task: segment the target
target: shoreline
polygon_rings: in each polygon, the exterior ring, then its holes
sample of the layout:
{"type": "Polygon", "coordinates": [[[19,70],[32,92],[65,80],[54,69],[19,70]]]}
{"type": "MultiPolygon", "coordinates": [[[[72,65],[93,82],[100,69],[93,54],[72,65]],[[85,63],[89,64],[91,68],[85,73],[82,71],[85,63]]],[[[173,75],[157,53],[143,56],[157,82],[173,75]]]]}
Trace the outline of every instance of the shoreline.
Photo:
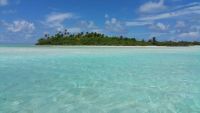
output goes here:
{"type": "Polygon", "coordinates": [[[150,48],[165,47],[200,47],[199,45],[187,46],[116,46],[102,45],[103,46],[99,45],[32,45],[35,47],[141,47],[148,48],[146,47],[150,48]]]}
{"type": "Polygon", "coordinates": [[[66,48],[69,47],[76,47],[91,48],[91,47],[98,48],[182,48],[186,47],[184,48],[193,47],[200,47],[200,45],[183,46],[119,46],[115,45],[117,46],[113,45],[42,45],[26,44],[0,44],[0,47],[34,47],[38,48],[43,47],[51,47],[49,48],[54,47],[66,48]]]}

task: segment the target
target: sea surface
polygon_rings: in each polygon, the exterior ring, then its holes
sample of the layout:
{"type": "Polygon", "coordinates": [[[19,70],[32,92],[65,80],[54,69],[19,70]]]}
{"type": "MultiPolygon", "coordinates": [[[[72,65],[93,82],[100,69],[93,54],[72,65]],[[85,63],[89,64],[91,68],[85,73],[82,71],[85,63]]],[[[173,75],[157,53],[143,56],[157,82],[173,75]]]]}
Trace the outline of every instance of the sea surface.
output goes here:
{"type": "Polygon", "coordinates": [[[0,113],[200,113],[200,47],[196,46],[192,47],[121,47],[69,46],[6,46],[0,46],[0,113]]]}

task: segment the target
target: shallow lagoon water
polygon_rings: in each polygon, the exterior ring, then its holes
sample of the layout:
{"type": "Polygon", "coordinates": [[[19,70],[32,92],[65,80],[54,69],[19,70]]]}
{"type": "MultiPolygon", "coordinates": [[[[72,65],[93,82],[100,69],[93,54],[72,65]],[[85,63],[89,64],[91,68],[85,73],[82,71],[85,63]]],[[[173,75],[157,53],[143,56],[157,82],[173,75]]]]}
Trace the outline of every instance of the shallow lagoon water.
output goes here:
{"type": "Polygon", "coordinates": [[[31,46],[27,47],[21,46],[16,47],[12,46],[0,46],[0,113],[200,113],[200,47],[84,47],[58,47],[54,46],[38,47],[31,46]]]}

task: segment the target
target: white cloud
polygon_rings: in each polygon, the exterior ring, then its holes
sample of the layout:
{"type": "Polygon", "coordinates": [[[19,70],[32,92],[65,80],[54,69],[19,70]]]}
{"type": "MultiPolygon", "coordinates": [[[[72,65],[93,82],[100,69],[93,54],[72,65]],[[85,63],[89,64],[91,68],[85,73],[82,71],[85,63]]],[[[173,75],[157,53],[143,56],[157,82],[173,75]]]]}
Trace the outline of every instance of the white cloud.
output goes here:
{"type": "Polygon", "coordinates": [[[179,2],[183,0],[181,0],[170,0],[173,2],[179,2]]]}
{"type": "Polygon", "coordinates": [[[164,24],[160,23],[157,23],[156,26],[161,30],[166,30],[167,28],[164,24]]]}
{"type": "Polygon", "coordinates": [[[150,25],[154,22],[148,21],[129,21],[124,23],[126,24],[124,25],[129,26],[143,26],[150,25]]]}
{"type": "Polygon", "coordinates": [[[200,33],[198,32],[189,32],[185,33],[182,33],[178,35],[180,38],[199,38],[200,37],[200,33]]]}
{"type": "Polygon", "coordinates": [[[79,24],[80,27],[87,29],[96,29],[97,27],[93,21],[81,21],[79,24]]]}
{"type": "MultiPolygon", "coordinates": [[[[144,26],[148,28],[153,31],[161,33],[166,33],[169,37],[171,34],[171,37],[175,36],[180,38],[187,37],[198,37],[200,29],[200,28],[196,26],[199,26],[200,8],[200,3],[196,2],[194,3],[192,3],[184,5],[180,5],[175,7],[170,10],[165,10],[165,12],[163,13],[155,14],[149,14],[141,15],[141,17],[137,18],[134,20],[125,22],[125,25],[129,27],[142,26],[144,26]],[[178,20],[175,25],[171,25],[169,24],[173,21],[175,21],[178,20]],[[162,20],[162,22],[170,22],[170,23],[168,24],[161,23],[160,20],[162,20]],[[194,32],[188,32],[190,31],[196,31],[194,32]],[[188,23],[184,22],[187,20],[188,23]],[[164,20],[165,18],[166,20],[166,21],[164,20]],[[187,25],[188,27],[185,26],[187,25]]],[[[164,35],[163,37],[165,37],[164,35]]]]}
{"type": "Polygon", "coordinates": [[[107,14],[106,13],[104,17],[106,18],[109,18],[109,15],[107,14]]]}
{"type": "Polygon", "coordinates": [[[0,6],[4,6],[8,4],[8,0],[0,0],[0,6]]]}
{"type": "Polygon", "coordinates": [[[78,33],[82,31],[81,28],[77,27],[71,27],[73,28],[68,28],[68,31],[71,33],[78,33]]]}
{"type": "Polygon", "coordinates": [[[112,19],[107,19],[105,22],[105,26],[106,30],[108,30],[112,32],[119,32],[117,33],[124,32],[125,31],[124,27],[122,22],[121,22],[115,18],[110,18],[112,19]]]}
{"type": "Polygon", "coordinates": [[[200,27],[199,24],[193,24],[195,25],[191,25],[190,28],[191,30],[200,31],[200,27]]]}
{"type": "Polygon", "coordinates": [[[1,22],[0,20],[0,25],[2,25],[2,28],[0,37],[2,42],[10,43],[11,42],[23,43],[24,42],[32,41],[37,37],[36,32],[34,32],[36,28],[35,27],[34,23],[24,20],[17,20],[10,22],[9,22],[2,20],[1,22]]]}
{"type": "Polygon", "coordinates": [[[149,28],[160,31],[164,31],[168,30],[169,26],[170,25],[166,25],[164,24],[159,22],[159,23],[154,24],[149,28]]]}
{"type": "Polygon", "coordinates": [[[93,21],[81,21],[78,26],[83,30],[81,31],[88,32],[101,32],[101,29],[98,28],[93,21]]]}
{"type": "Polygon", "coordinates": [[[54,13],[47,16],[47,22],[63,22],[65,19],[69,19],[73,17],[74,16],[70,13],[54,13]]]}
{"type": "Polygon", "coordinates": [[[157,20],[164,19],[176,16],[178,16],[174,13],[165,13],[157,15],[156,15],[144,17],[137,19],[141,21],[152,20],[157,20]]]}
{"type": "Polygon", "coordinates": [[[183,21],[177,21],[176,24],[176,26],[174,27],[178,28],[182,28],[186,26],[185,22],[183,21]]]}
{"type": "Polygon", "coordinates": [[[164,0],[160,0],[159,2],[153,2],[151,1],[146,3],[141,6],[140,5],[139,11],[142,13],[148,13],[157,12],[162,10],[166,8],[166,6],[164,4],[164,0]]]}
{"type": "Polygon", "coordinates": [[[46,19],[45,24],[52,28],[57,28],[55,29],[60,30],[64,29],[64,27],[63,23],[65,20],[73,18],[75,16],[71,13],[52,13],[48,15],[47,15],[46,19]]]}
{"type": "Polygon", "coordinates": [[[33,32],[31,31],[35,30],[35,26],[34,23],[23,20],[15,20],[17,21],[13,21],[12,23],[3,22],[4,26],[6,26],[6,28],[8,31],[15,32],[22,32],[20,31],[33,32]]]}
{"type": "Polygon", "coordinates": [[[72,33],[85,32],[101,32],[102,30],[97,27],[93,21],[85,21],[84,20],[80,21],[75,27],[68,28],[68,31],[72,33]]]}
{"type": "Polygon", "coordinates": [[[151,21],[158,20],[171,18],[178,17],[187,15],[196,14],[194,15],[198,14],[199,16],[200,12],[200,3],[192,3],[190,4],[185,5],[181,6],[178,6],[174,9],[168,12],[163,13],[155,15],[147,16],[139,18],[138,20],[142,21],[146,21],[149,20],[147,21],[153,20],[151,21]]]}

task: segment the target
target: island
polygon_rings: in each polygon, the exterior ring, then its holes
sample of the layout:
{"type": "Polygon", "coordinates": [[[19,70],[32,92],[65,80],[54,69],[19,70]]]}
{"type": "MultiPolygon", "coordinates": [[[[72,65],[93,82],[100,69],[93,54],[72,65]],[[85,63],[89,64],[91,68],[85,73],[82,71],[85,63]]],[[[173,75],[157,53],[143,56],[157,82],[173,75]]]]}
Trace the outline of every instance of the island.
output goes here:
{"type": "Polygon", "coordinates": [[[151,39],[147,40],[138,40],[135,38],[120,36],[107,36],[107,35],[95,32],[88,32],[84,33],[84,32],[73,34],[74,33],[69,33],[66,28],[63,32],[59,32],[54,35],[44,34],[46,35],[42,38],[40,38],[36,44],[37,45],[87,45],[106,46],[189,46],[200,45],[200,42],[196,41],[191,42],[185,41],[157,41],[156,37],[152,37],[151,39]]]}

